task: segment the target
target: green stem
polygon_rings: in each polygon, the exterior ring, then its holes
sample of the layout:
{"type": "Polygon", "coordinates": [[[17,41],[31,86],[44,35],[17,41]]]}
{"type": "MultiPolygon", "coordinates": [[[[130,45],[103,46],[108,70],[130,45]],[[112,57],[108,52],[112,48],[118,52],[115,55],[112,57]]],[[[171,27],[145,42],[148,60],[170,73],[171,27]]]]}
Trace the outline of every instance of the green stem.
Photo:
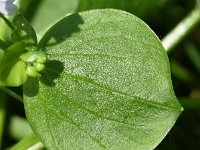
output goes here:
{"type": "Polygon", "coordinates": [[[17,144],[7,150],[23,150],[27,149],[36,150],[40,150],[44,148],[43,144],[40,142],[37,136],[34,135],[36,134],[32,134],[27,137],[18,142],[17,144]]]}
{"type": "Polygon", "coordinates": [[[6,24],[11,30],[14,36],[15,34],[16,38],[20,39],[18,34],[15,28],[9,20],[1,13],[0,12],[0,17],[3,19],[6,24]]]}
{"type": "Polygon", "coordinates": [[[0,12],[0,16],[5,22],[12,30],[16,30],[15,29],[14,27],[7,18],[1,13],[0,12]]]}
{"type": "Polygon", "coordinates": [[[7,88],[3,87],[0,86],[0,89],[9,95],[13,97],[21,102],[23,102],[23,98],[19,95],[12,91],[7,88]]]}
{"type": "Polygon", "coordinates": [[[195,8],[189,14],[189,15],[184,18],[171,32],[162,39],[162,43],[165,49],[168,53],[176,46],[181,42],[182,39],[186,37],[188,33],[190,33],[193,29],[200,21],[200,7],[199,2],[198,2],[195,8]]]}

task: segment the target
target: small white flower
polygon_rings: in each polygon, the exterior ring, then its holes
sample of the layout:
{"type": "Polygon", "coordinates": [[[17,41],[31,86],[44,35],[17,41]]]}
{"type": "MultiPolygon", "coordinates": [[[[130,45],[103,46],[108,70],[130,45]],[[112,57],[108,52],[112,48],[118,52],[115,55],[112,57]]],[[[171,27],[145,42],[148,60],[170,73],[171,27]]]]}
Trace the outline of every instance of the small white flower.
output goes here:
{"type": "Polygon", "coordinates": [[[0,13],[1,13],[7,16],[8,15],[9,15],[13,14],[16,9],[16,6],[13,2],[16,0],[0,0],[0,13]]]}

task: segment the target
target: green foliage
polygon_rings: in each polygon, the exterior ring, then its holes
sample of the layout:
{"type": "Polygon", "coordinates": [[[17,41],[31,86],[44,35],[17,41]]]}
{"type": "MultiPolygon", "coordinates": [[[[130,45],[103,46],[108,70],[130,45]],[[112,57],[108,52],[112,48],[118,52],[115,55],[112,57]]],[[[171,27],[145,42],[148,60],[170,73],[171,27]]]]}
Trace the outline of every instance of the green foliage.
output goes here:
{"type": "Polygon", "coordinates": [[[29,50],[35,50],[37,45],[37,37],[35,32],[33,28],[30,24],[23,16],[24,15],[18,14],[17,14],[14,19],[12,25],[13,23],[14,29],[12,36],[14,42],[19,41],[23,41],[25,44],[26,49],[29,50]]]}
{"type": "Polygon", "coordinates": [[[145,18],[150,15],[152,15],[154,11],[155,13],[160,7],[160,6],[164,4],[166,0],[150,0],[152,1],[146,0],[59,0],[59,4],[57,1],[53,0],[43,0],[40,5],[35,15],[34,15],[32,23],[37,33],[46,31],[50,25],[54,23],[62,18],[68,14],[83,11],[92,9],[107,8],[112,8],[124,10],[132,13],[140,17],[145,18]],[[45,14],[51,14],[51,18],[47,15],[45,14]],[[51,12],[55,12],[56,9],[56,14],[51,12]]]}
{"type": "Polygon", "coordinates": [[[47,30],[50,26],[51,25],[65,16],[70,13],[72,13],[76,12],[78,1],[79,0],[59,0],[59,2],[55,0],[42,0],[39,5],[36,12],[33,17],[32,22],[32,24],[36,31],[36,33],[40,33],[40,34],[47,30]],[[50,17],[46,14],[51,14],[51,17],[50,17]]]}
{"type": "Polygon", "coordinates": [[[29,78],[24,86],[24,102],[27,117],[34,131],[45,145],[49,149],[96,149],[127,149],[142,150],[155,148],[165,136],[170,129],[174,124],[182,109],[174,94],[171,81],[169,63],[166,53],[157,37],[147,25],[138,18],[126,12],[107,9],[109,10],[94,10],[68,16],[64,18],[54,25],[48,31],[42,38],[39,44],[39,49],[49,54],[49,60],[46,65],[46,69],[40,80],[29,78]]]}
{"type": "Polygon", "coordinates": [[[9,149],[12,150],[21,150],[32,149],[30,148],[31,146],[33,150],[34,149],[39,149],[42,147],[39,145],[40,146],[36,145],[38,146],[32,147],[33,146],[33,143],[37,143],[38,145],[39,140],[34,134],[29,135],[28,137],[23,139],[18,143],[11,148],[9,149]]]}
{"type": "Polygon", "coordinates": [[[118,149],[150,149],[165,150],[200,149],[199,138],[200,77],[199,27],[193,28],[200,22],[200,9],[199,0],[194,1],[146,0],[53,0],[20,0],[17,1],[19,10],[15,15],[9,17],[1,15],[0,26],[0,149],[22,150],[27,149],[118,149]],[[169,56],[174,90],[179,101],[185,110],[169,134],[165,137],[182,111],[182,108],[177,101],[172,88],[168,58],[165,53],[163,47],[169,56]],[[29,124],[19,119],[13,121],[13,116],[22,116],[25,120],[24,109],[25,102],[26,114],[32,126],[33,134],[26,130],[29,124]],[[124,11],[129,12],[144,20],[162,40],[162,44],[149,27],[140,20],[124,11]],[[86,10],[113,8],[123,11],[103,10],[88,11],[86,10]],[[21,89],[25,81],[24,93],[21,89]],[[86,11],[82,13],[74,14],[81,11],[86,11]],[[24,17],[18,13],[23,12],[24,17]],[[12,101],[14,98],[20,101],[12,101]],[[23,94],[26,101],[23,101],[23,94]],[[37,39],[40,41],[38,46],[37,39]]]}
{"type": "Polygon", "coordinates": [[[18,42],[10,46],[7,50],[2,52],[1,54],[0,65],[1,66],[0,71],[0,86],[18,86],[23,84],[26,80],[27,76],[25,73],[25,65],[21,59],[19,58],[21,54],[25,52],[25,46],[23,42],[18,42]]]}
{"type": "Polygon", "coordinates": [[[0,72],[0,86],[19,86],[23,84],[26,80],[27,79],[27,75],[33,77],[39,77],[40,73],[39,72],[43,71],[45,68],[44,62],[45,63],[47,59],[45,52],[36,51],[37,49],[37,39],[36,34],[34,30],[30,24],[25,19],[22,14],[17,14],[13,20],[12,24],[11,25],[13,44],[7,48],[3,45],[4,49],[0,49],[0,67],[1,65],[0,72]]]}
{"type": "Polygon", "coordinates": [[[26,53],[25,53],[20,56],[21,60],[22,60],[27,64],[26,71],[27,75],[29,75],[31,77],[39,77],[41,76],[39,72],[43,71],[45,68],[45,64],[47,60],[47,56],[44,52],[40,51],[30,51],[26,53]]]}

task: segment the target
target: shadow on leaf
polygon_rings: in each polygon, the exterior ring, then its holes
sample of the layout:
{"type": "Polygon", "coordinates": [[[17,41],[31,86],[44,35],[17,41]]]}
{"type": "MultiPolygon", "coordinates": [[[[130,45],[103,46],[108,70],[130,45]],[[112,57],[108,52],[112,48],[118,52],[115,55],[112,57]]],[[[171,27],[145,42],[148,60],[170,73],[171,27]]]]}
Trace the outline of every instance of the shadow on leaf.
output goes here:
{"type": "Polygon", "coordinates": [[[47,62],[46,65],[46,69],[44,73],[42,73],[42,75],[40,79],[41,82],[46,85],[51,86],[55,86],[55,82],[54,82],[58,77],[59,79],[60,74],[63,72],[64,68],[63,63],[59,61],[55,60],[51,60],[47,62]]]}
{"type": "Polygon", "coordinates": [[[24,92],[24,96],[25,95],[29,97],[33,97],[37,95],[39,91],[39,82],[37,78],[33,78],[29,77],[25,83],[23,87],[24,92]]]}
{"type": "Polygon", "coordinates": [[[57,44],[61,43],[63,41],[67,38],[71,36],[74,32],[79,32],[80,30],[79,25],[82,24],[83,24],[83,20],[79,14],[74,14],[69,16],[68,16],[64,18],[57,23],[47,31],[47,32],[43,37],[39,44],[39,48],[40,48],[45,51],[47,47],[57,44]]]}
{"type": "Polygon", "coordinates": [[[39,81],[48,86],[55,86],[55,84],[54,80],[58,78],[59,78],[61,72],[63,71],[64,67],[62,63],[58,61],[54,60],[50,61],[48,61],[46,65],[46,69],[42,74],[42,75],[39,79],[38,81],[38,78],[33,78],[29,77],[25,83],[24,86],[24,94],[29,97],[33,97],[37,95],[39,91],[39,81]]]}
{"type": "MultiPolygon", "coordinates": [[[[48,54],[48,47],[58,44],[64,41],[72,35],[73,33],[81,31],[79,27],[79,25],[83,24],[83,20],[79,14],[73,14],[71,15],[66,17],[61,20],[48,30],[48,31],[43,37],[40,42],[38,47],[43,51],[46,51],[48,54]]],[[[54,86],[55,84],[54,80],[58,78],[59,78],[60,74],[64,69],[64,67],[63,62],[61,62],[58,60],[51,60],[51,54],[49,54],[50,58],[50,59],[46,64],[46,70],[43,74],[40,80],[45,84],[49,86],[54,86]]]]}
{"type": "MultiPolygon", "coordinates": [[[[40,50],[45,51],[48,53],[48,47],[58,44],[66,40],[66,38],[70,37],[73,33],[81,31],[80,30],[79,25],[82,24],[83,24],[83,20],[79,14],[74,14],[64,18],[57,23],[47,31],[47,32],[40,41],[38,46],[40,50]]],[[[49,54],[49,59],[45,65],[46,65],[46,67],[45,71],[41,73],[42,75],[39,79],[39,80],[35,78],[29,78],[25,84],[24,93],[26,96],[31,97],[35,96],[38,94],[40,86],[39,81],[43,84],[51,87],[55,86],[56,82],[55,82],[57,78],[59,78],[61,73],[63,72],[64,68],[63,62],[62,62],[58,60],[51,60],[51,54],[49,54]]]]}

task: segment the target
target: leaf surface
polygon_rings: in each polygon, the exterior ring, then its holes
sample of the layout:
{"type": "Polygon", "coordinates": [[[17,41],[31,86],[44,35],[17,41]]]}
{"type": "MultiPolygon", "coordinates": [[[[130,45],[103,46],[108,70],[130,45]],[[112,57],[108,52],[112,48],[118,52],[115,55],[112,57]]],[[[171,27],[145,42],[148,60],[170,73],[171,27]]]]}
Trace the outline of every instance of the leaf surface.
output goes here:
{"type": "Polygon", "coordinates": [[[59,0],[59,2],[58,2],[54,0],[43,0],[39,6],[36,13],[33,18],[32,23],[36,31],[36,33],[40,32],[40,34],[43,34],[46,29],[56,21],[60,20],[60,18],[65,16],[68,14],[83,11],[94,9],[111,8],[123,10],[134,14],[139,17],[146,18],[153,15],[158,10],[163,6],[166,1],[160,0],[150,0],[152,1],[146,0],[59,0]]]}
{"type": "Polygon", "coordinates": [[[174,124],[181,112],[181,107],[174,94],[171,81],[169,63],[166,53],[158,38],[148,26],[138,18],[126,12],[109,9],[107,10],[95,10],[72,15],[64,18],[56,24],[44,35],[39,44],[39,48],[46,52],[49,56],[49,61],[46,66],[46,70],[43,74],[39,81],[36,79],[29,79],[24,86],[24,99],[26,114],[35,132],[49,149],[76,150],[84,149],[93,150],[107,149],[116,150],[120,150],[124,149],[129,150],[143,150],[155,148],[165,136],[174,124]]]}

